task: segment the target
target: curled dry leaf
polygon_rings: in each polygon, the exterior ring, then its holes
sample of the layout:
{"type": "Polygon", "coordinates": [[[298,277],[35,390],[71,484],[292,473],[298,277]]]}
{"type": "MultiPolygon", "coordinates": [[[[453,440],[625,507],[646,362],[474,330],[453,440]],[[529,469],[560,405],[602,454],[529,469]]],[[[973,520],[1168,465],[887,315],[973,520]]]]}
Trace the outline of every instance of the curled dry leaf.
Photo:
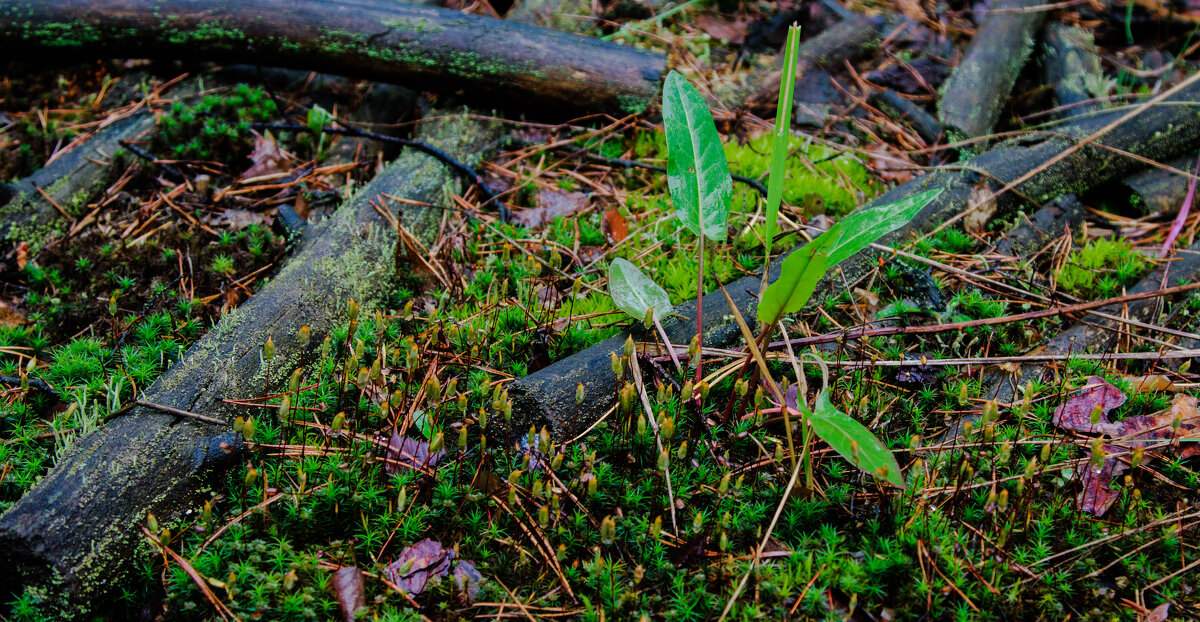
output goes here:
{"type": "Polygon", "coordinates": [[[357,567],[352,566],[342,568],[334,572],[331,583],[331,588],[338,602],[342,617],[345,622],[354,622],[357,612],[365,606],[365,588],[361,573],[357,567]]]}
{"type": "MultiPolygon", "coordinates": [[[[1108,511],[1121,494],[1111,487],[1112,482],[1123,474],[1128,468],[1125,463],[1117,459],[1110,459],[1105,461],[1100,471],[1094,471],[1088,463],[1081,464],[1077,468],[1077,473],[1082,483],[1082,489],[1078,498],[1081,511],[1097,516],[1101,516],[1108,511]]],[[[1118,447],[1104,446],[1105,453],[1111,453],[1121,451],[1118,447]]]]}
{"type": "Polygon", "coordinates": [[[248,156],[253,163],[242,175],[242,179],[247,179],[274,174],[290,170],[290,163],[292,156],[284,150],[280,148],[269,131],[262,135],[256,135],[253,152],[248,156]]]}
{"type": "Polygon", "coordinates": [[[968,206],[963,221],[964,228],[968,231],[981,231],[992,219],[998,207],[995,194],[991,189],[986,180],[982,180],[979,184],[973,188],[968,198],[968,206]]]}
{"type": "Polygon", "coordinates": [[[27,321],[24,315],[13,306],[9,305],[5,300],[0,300],[0,327],[11,328],[24,325],[27,321]]]}
{"type": "Polygon", "coordinates": [[[1162,374],[1154,374],[1156,375],[1134,376],[1126,376],[1125,379],[1129,382],[1135,393],[1147,393],[1167,391],[1177,392],[1178,390],[1170,379],[1166,376],[1162,374]]]}
{"type": "Polygon", "coordinates": [[[870,156],[869,166],[878,173],[881,178],[886,181],[893,181],[900,185],[909,181],[915,176],[913,170],[917,165],[903,155],[892,152],[885,144],[876,143],[867,147],[864,152],[870,156]]]}

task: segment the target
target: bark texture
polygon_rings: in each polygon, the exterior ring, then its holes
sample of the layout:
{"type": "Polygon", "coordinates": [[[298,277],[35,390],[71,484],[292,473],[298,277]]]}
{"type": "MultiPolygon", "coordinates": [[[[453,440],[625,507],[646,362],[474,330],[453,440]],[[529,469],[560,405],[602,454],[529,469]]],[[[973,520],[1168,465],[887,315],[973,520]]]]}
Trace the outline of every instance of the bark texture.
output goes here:
{"type": "Polygon", "coordinates": [[[1018,75],[1028,59],[1034,47],[1034,37],[1044,18],[1045,11],[1015,12],[1042,4],[1039,0],[1001,0],[992,5],[994,10],[981,23],[963,58],[943,87],[939,111],[941,121],[953,140],[981,137],[990,134],[1001,113],[1018,75]]]}
{"type": "MultiPolygon", "coordinates": [[[[575,434],[597,420],[614,402],[614,380],[609,361],[610,352],[620,352],[627,335],[621,334],[553,364],[509,385],[514,404],[513,429],[519,432],[545,425],[560,438],[575,434]],[[574,397],[577,384],[582,382],[587,397],[577,410],[574,397]]],[[[1057,135],[1033,135],[1001,145],[964,163],[962,170],[938,170],[895,188],[868,203],[867,207],[890,203],[935,187],[944,191],[905,227],[881,239],[880,243],[894,247],[945,222],[966,207],[971,190],[984,179],[1005,182],[1019,178],[1078,141],[1057,135]]],[[[997,219],[1029,205],[1039,206],[1061,195],[1081,192],[1102,183],[1125,176],[1142,164],[1111,149],[1088,146],[1075,152],[997,198],[997,219]]],[[[1162,162],[1200,146],[1200,110],[1190,106],[1157,106],[1107,133],[1098,143],[1162,162]]],[[[706,347],[730,347],[741,337],[722,293],[716,291],[705,296],[703,342],[706,347]]],[[[753,318],[760,276],[748,276],[726,286],[735,304],[746,318],[753,318]]],[[[1055,129],[1056,133],[1077,137],[1086,137],[1121,116],[1119,112],[1104,112],[1055,129]]],[[[684,318],[669,322],[665,327],[673,343],[686,345],[695,331],[694,301],[675,309],[684,318]]],[[[869,249],[843,262],[839,268],[849,282],[877,266],[884,253],[869,249]]],[[[824,278],[813,300],[821,300],[844,280],[824,278]]],[[[1200,85],[1181,91],[1177,101],[1200,100],[1200,85]]],[[[771,273],[778,274],[781,258],[774,260],[771,273]]],[[[655,340],[648,334],[644,341],[655,340]]],[[[999,186],[990,181],[995,191],[999,186]]]]}
{"type": "Polygon", "coordinates": [[[1061,109],[1056,114],[1056,118],[1069,118],[1101,110],[1104,106],[1103,102],[1097,101],[1093,91],[1105,79],[1092,33],[1080,27],[1053,24],[1047,26],[1043,45],[1045,52],[1043,60],[1043,69],[1046,83],[1054,87],[1056,106],[1061,109]]]}
{"type": "MultiPolygon", "coordinates": [[[[98,431],[80,439],[48,474],[0,518],[0,584],[16,591],[27,585],[54,599],[47,604],[48,615],[70,619],[103,607],[104,599],[131,574],[146,545],[138,527],[151,511],[166,525],[194,507],[198,492],[238,458],[221,448],[236,445],[231,429],[139,407],[109,421],[98,431]]],[[[261,395],[266,387],[280,388],[306,355],[296,339],[297,330],[306,323],[311,329],[313,350],[342,318],[348,298],[356,298],[365,310],[382,302],[396,269],[392,262],[395,235],[370,203],[389,204],[384,194],[439,204],[452,174],[443,164],[419,152],[405,152],[328,219],[310,227],[308,241],[275,278],[244,305],[228,315],[140,397],[144,400],[229,421],[257,410],[223,403],[224,398],[243,399],[261,395]],[[278,352],[267,370],[261,359],[261,348],[269,336],[278,352]]],[[[471,162],[500,135],[495,126],[456,116],[423,125],[419,136],[462,161],[471,162]]],[[[436,232],[441,210],[405,207],[403,221],[408,229],[428,244],[436,232]]]]}
{"type": "Polygon", "coordinates": [[[0,0],[0,54],[62,53],[77,57],[84,54],[141,57],[171,57],[244,62],[248,56],[264,63],[409,84],[418,88],[487,98],[490,106],[503,106],[509,102],[632,113],[649,107],[665,70],[665,56],[585,37],[433,7],[375,0],[0,0]]]}

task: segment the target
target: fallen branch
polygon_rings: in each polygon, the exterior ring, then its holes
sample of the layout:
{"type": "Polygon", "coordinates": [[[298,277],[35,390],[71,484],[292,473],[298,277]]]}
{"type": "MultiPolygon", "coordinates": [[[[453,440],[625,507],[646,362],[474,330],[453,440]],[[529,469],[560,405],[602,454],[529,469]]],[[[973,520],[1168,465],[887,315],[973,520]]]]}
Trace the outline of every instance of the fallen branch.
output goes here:
{"type": "MultiPolygon", "coordinates": [[[[1014,192],[997,195],[997,219],[1028,205],[1023,196],[1039,205],[1064,194],[1080,192],[1125,175],[1142,164],[1122,153],[1129,150],[1144,158],[1163,161],[1200,146],[1200,116],[1190,106],[1152,106],[1137,117],[1110,129],[1102,138],[1083,148],[1074,148],[1075,141],[1113,123],[1122,113],[1118,110],[1076,120],[1052,133],[1033,135],[1001,145],[954,168],[937,170],[889,191],[863,207],[870,207],[894,202],[935,187],[944,191],[905,227],[881,239],[879,244],[898,248],[912,237],[954,224],[961,215],[973,190],[983,181],[994,187],[1025,176],[1014,192]],[[1048,168],[1041,163],[1060,158],[1048,168]]],[[[610,352],[620,352],[628,333],[623,333],[550,365],[509,385],[514,406],[513,429],[520,431],[547,426],[560,438],[568,438],[598,419],[615,402],[615,381],[610,368],[610,352]],[[574,395],[578,384],[583,384],[587,398],[577,409],[574,395]],[[577,412],[579,419],[561,414],[577,412]]],[[[730,346],[740,337],[723,296],[716,292],[705,297],[703,346],[718,348],[730,346]]],[[[841,276],[823,280],[813,300],[823,300],[844,278],[851,282],[889,256],[878,250],[868,250],[840,264],[841,276]]],[[[753,316],[762,277],[753,274],[726,286],[743,316],[753,316]]],[[[686,344],[695,332],[694,303],[688,302],[675,309],[680,317],[663,327],[673,343],[686,344]]],[[[1186,101],[1200,98],[1200,86],[1192,84],[1176,93],[1176,100],[1186,101]]],[[[771,274],[779,274],[782,257],[773,262],[771,274]]]]}
{"type": "Polygon", "coordinates": [[[1003,11],[1007,9],[1024,9],[1041,4],[1040,0],[1001,0],[981,23],[965,55],[943,87],[939,110],[940,119],[952,139],[976,138],[988,135],[997,121],[1020,72],[1033,49],[1034,37],[1043,20],[1045,13],[1041,11],[1003,11]]]}
{"type": "MultiPolygon", "coordinates": [[[[422,153],[404,153],[330,218],[309,228],[308,241],[275,278],[245,304],[229,314],[139,398],[156,406],[134,408],[78,441],[48,474],[0,518],[0,584],[19,590],[32,585],[56,595],[54,617],[70,618],[103,606],[105,598],[135,571],[141,543],[138,530],[148,511],[169,522],[189,510],[202,486],[236,462],[237,437],[232,430],[187,418],[177,422],[176,410],[224,421],[263,412],[259,409],[226,402],[226,398],[246,400],[262,394],[265,387],[281,387],[292,370],[302,366],[309,352],[297,341],[296,332],[303,325],[310,326],[312,343],[318,345],[340,319],[347,299],[355,298],[367,309],[382,302],[395,271],[391,259],[396,236],[371,204],[389,204],[385,195],[405,197],[435,204],[442,200],[445,183],[452,178],[445,166],[422,153]],[[269,336],[277,351],[269,367],[262,365],[261,349],[269,336]]],[[[473,161],[499,135],[494,126],[457,116],[422,125],[419,136],[462,161],[473,161]]],[[[413,208],[404,211],[405,226],[427,241],[436,233],[442,210],[413,208]]]]}
{"type": "Polygon", "coordinates": [[[386,0],[217,0],[201,3],[184,0],[0,0],[0,52],[14,58],[55,52],[77,58],[85,54],[240,61],[249,55],[262,63],[403,83],[450,93],[463,90],[494,107],[513,101],[540,105],[630,113],[644,111],[655,94],[667,63],[664,56],[594,39],[455,11],[386,0]]]}

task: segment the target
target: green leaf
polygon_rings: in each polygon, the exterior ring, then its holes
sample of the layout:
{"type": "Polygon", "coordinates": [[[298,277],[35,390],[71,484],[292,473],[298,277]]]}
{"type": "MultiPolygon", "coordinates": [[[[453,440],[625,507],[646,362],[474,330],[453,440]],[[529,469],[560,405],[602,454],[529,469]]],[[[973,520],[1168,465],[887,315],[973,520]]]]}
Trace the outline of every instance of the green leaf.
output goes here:
{"type": "Polygon", "coordinates": [[[786,176],[786,159],[790,134],[790,118],[796,74],[800,27],[794,23],[789,29],[785,49],[785,69],[781,77],[781,85],[776,120],[772,162],[768,184],[768,193],[766,209],[765,248],[765,256],[770,259],[779,208],[782,200],[783,183],[786,176]]]}
{"type": "Polygon", "coordinates": [[[942,192],[941,187],[910,196],[904,200],[854,212],[848,215],[815,240],[830,239],[829,266],[832,267],[867,247],[878,238],[899,228],[911,221],[919,212],[942,192]]]}
{"type": "Polygon", "coordinates": [[[707,106],[695,88],[677,72],[671,71],[666,78],[663,89],[663,106],[664,126],[668,151],[668,186],[679,218],[685,226],[697,235],[713,240],[724,240],[732,189],[732,182],[722,144],[707,106]]]}
{"type": "Polygon", "coordinates": [[[901,488],[906,487],[898,463],[890,450],[869,430],[855,419],[837,409],[830,401],[824,390],[818,396],[815,408],[807,417],[815,433],[838,453],[859,469],[878,477],[881,469],[887,469],[883,479],[901,488]]]}
{"type": "Polygon", "coordinates": [[[324,128],[332,118],[331,114],[319,105],[313,105],[309,110],[307,116],[307,126],[314,134],[321,134],[324,128]]]}
{"type": "Polygon", "coordinates": [[[653,318],[660,321],[671,313],[672,307],[667,292],[633,264],[625,259],[617,258],[610,264],[608,285],[610,294],[616,306],[637,320],[642,320],[649,309],[653,308],[653,318]]]}
{"type": "Polygon", "coordinates": [[[423,436],[429,441],[432,441],[439,431],[440,433],[440,428],[434,424],[430,415],[423,410],[418,410],[413,413],[413,419],[414,423],[423,436]]]}
{"type": "Polygon", "coordinates": [[[761,323],[774,324],[785,314],[799,311],[812,295],[818,283],[827,270],[828,262],[827,254],[828,243],[819,243],[819,239],[790,254],[783,262],[778,279],[764,290],[757,307],[756,317],[761,323]]]}
{"type": "Polygon", "coordinates": [[[803,248],[796,250],[784,260],[778,279],[764,290],[758,308],[757,317],[761,322],[774,323],[785,314],[799,311],[809,299],[826,270],[867,247],[876,239],[908,223],[916,214],[941,193],[941,188],[917,194],[897,202],[857,211],[847,216],[803,248]],[[814,246],[822,249],[820,265],[814,261],[816,253],[814,246]]]}

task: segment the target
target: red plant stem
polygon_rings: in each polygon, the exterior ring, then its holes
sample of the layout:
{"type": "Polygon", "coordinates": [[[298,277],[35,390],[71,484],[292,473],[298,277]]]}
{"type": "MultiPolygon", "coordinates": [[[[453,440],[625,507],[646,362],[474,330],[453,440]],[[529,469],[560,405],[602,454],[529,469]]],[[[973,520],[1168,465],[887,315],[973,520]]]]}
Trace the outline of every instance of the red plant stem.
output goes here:
{"type": "MultiPolygon", "coordinates": [[[[702,346],[702,325],[703,309],[704,287],[703,281],[704,275],[704,237],[702,233],[698,238],[698,274],[696,316],[696,335],[698,346],[702,346]]],[[[694,383],[698,391],[699,384],[702,380],[702,355],[697,356],[694,383]]]]}

